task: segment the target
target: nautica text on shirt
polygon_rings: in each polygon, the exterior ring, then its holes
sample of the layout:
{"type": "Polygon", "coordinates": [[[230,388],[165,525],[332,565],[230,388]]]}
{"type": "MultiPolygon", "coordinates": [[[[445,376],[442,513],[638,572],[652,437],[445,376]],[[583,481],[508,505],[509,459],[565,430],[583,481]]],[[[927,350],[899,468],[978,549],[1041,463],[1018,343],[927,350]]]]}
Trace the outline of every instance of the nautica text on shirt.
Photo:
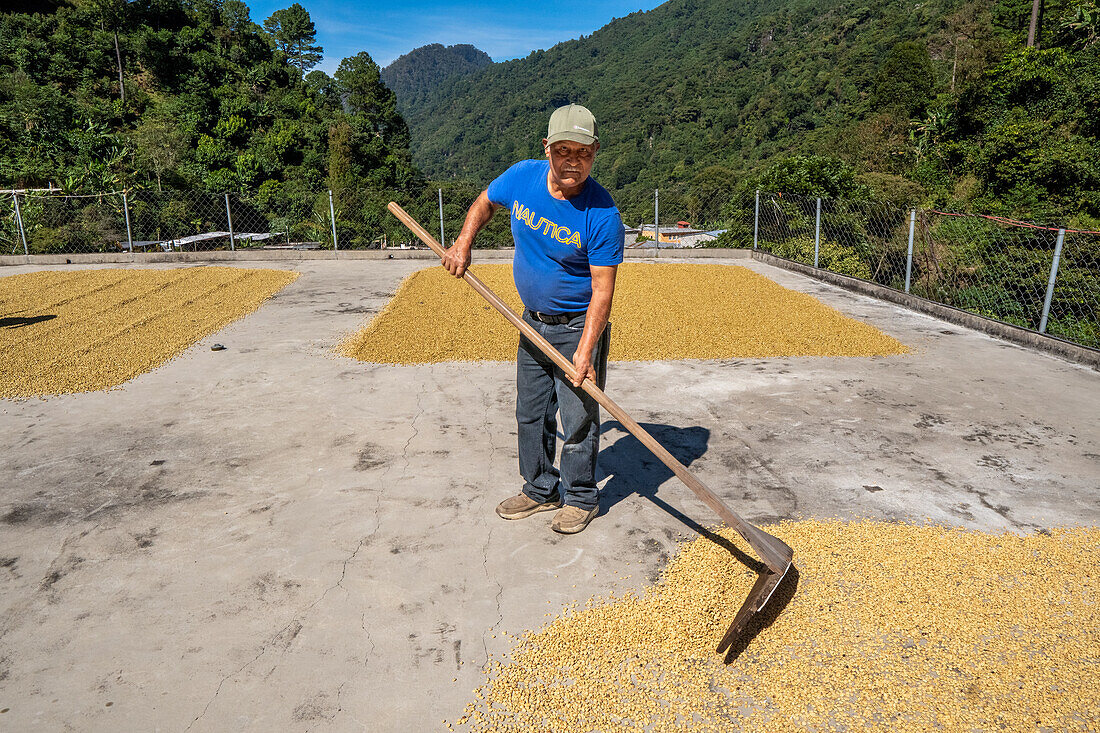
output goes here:
{"type": "Polygon", "coordinates": [[[537,231],[541,229],[543,236],[551,236],[559,243],[573,245],[578,248],[583,246],[579,232],[573,232],[567,227],[558,225],[544,217],[539,217],[536,223],[530,209],[522,205],[517,201],[513,201],[512,215],[533,230],[537,231]]]}

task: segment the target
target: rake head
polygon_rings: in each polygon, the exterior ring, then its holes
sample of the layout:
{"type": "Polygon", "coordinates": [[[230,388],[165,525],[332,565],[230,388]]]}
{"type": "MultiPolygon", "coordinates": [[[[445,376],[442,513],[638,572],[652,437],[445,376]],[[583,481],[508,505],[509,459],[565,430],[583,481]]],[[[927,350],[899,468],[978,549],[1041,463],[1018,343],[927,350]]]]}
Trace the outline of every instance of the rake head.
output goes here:
{"type": "Polygon", "coordinates": [[[751,589],[745,601],[718,646],[717,653],[721,654],[725,652],[725,663],[730,664],[738,655],[743,646],[739,648],[734,646],[734,642],[743,636],[749,628],[751,622],[757,618],[783,581],[794,567],[789,561],[781,574],[765,567],[761,572],[751,589]]]}

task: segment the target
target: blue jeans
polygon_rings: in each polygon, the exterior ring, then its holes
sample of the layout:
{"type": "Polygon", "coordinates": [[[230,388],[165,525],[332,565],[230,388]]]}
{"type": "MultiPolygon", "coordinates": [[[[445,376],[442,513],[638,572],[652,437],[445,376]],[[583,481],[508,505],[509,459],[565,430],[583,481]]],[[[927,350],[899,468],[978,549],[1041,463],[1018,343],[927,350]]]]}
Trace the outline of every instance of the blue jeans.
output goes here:
{"type": "MultiPolygon", "coordinates": [[[[519,469],[524,480],[523,493],[537,502],[549,502],[563,499],[565,504],[587,510],[598,506],[598,490],[596,484],[596,461],[599,448],[599,404],[581,389],[573,387],[562,371],[529,340],[521,335],[517,358],[517,408],[519,469]],[[564,439],[559,470],[554,465],[557,431],[557,414],[560,410],[564,439]]],[[[579,315],[566,324],[547,324],[536,320],[525,310],[523,318],[571,362],[583,332],[585,315],[579,315]]],[[[593,354],[593,362],[602,376],[606,369],[608,332],[606,328],[593,354]]]]}

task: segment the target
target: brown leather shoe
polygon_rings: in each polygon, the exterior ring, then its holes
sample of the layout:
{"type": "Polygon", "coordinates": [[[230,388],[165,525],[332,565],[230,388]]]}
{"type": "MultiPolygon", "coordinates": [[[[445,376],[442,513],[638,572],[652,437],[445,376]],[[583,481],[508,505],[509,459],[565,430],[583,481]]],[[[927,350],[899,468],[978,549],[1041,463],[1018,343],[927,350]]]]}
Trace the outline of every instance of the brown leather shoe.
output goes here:
{"type": "Polygon", "coordinates": [[[508,520],[522,519],[539,512],[558,509],[562,506],[561,501],[544,503],[537,502],[524,494],[520,493],[501,502],[496,509],[496,513],[501,517],[508,520]]]}
{"type": "Polygon", "coordinates": [[[556,532],[564,534],[573,534],[583,531],[598,511],[598,506],[588,510],[584,510],[577,507],[566,505],[555,514],[550,527],[556,532]]]}

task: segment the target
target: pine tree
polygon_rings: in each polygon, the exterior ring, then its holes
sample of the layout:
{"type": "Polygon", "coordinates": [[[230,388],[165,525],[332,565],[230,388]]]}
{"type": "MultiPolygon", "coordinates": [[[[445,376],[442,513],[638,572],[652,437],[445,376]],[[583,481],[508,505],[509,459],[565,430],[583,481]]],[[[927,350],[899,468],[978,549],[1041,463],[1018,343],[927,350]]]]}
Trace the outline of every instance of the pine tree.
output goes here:
{"type": "Polygon", "coordinates": [[[264,28],[274,39],[279,49],[283,51],[290,63],[298,68],[303,75],[317,65],[322,58],[323,48],[315,44],[316,30],[307,10],[297,2],[288,8],[275,11],[271,16],[264,21],[264,28]]]}

